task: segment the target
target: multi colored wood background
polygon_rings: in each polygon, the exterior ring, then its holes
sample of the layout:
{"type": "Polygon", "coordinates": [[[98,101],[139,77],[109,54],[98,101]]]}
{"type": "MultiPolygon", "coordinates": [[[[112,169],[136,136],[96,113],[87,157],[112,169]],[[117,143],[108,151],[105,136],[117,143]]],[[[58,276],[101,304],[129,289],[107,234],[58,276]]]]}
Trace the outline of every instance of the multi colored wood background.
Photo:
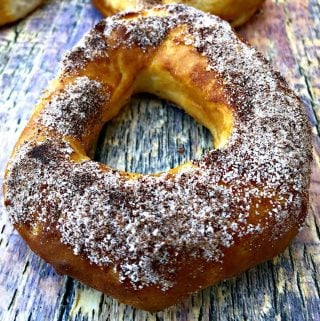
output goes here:
{"type": "MultiPolygon", "coordinates": [[[[150,321],[217,320],[297,320],[320,320],[320,140],[319,136],[320,102],[320,0],[266,0],[263,10],[238,31],[242,36],[261,50],[284,75],[305,103],[313,128],[314,140],[314,162],[310,194],[311,204],[306,226],[285,252],[271,261],[264,263],[236,278],[220,283],[192,296],[179,305],[158,313],[152,314],[120,304],[115,300],[85,286],[70,278],[58,275],[53,269],[33,254],[8,222],[2,203],[0,207],[0,321],[63,320],[146,320],[150,321]]],[[[0,28],[0,185],[3,178],[4,168],[14,143],[25,124],[40,94],[58,70],[58,63],[64,53],[75,44],[84,33],[101,17],[88,0],[48,0],[42,7],[20,22],[0,28]]],[[[118,117],[108,124],[100,137],[97,153],[95,158],[119,169],[143,172],[154,172],[170,168],[188,159],[199,156],[204,149],[211,147],[211,137],[208,131],[178,109],[153,97],[140,96],[133,99],[118,117]]]]}

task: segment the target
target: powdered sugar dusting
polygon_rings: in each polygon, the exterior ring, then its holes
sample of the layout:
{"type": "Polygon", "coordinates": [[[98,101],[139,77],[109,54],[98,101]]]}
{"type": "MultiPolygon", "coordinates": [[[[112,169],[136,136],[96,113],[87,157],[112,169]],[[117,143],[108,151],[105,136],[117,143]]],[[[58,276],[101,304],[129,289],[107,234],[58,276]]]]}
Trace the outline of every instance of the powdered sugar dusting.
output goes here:
{"type": "MultiPolygon", "coordinates": [[[[272,231],[270,238],[279,238],[293,226],[302,224],[308,200],[307,191],[309,180],[311,156],[310,130],[303,107],[299,99],[289,90],[285,82],[269,65],[256,50],[241,42],[233,33],[229,25],[220,19],[182,5],[171,5],[153,8],[147,15],[122,14],[107,19],[96,27],[98,43],[104,44],[105,51],[91,53],[88,49],[95,41],[95,34],[91,32],[82,46],[69,54],[65,61],[65,70],[69,72],[84,68],[88,62],[108,56],[108,51],[121,47],[129,48],[138,47],[143,51],[153,50],[166,39],[169,32],[178,26],[184,25],[180,30],[184,45],[191,46],[208,60],[207,73],[214,71],[233,110],[234,118],[234,127],[230,140],[223,149],[208,152],[199,160],[192,162],[196,166],[175,175],[163,174],[159,176],[145,175],[135,180],[129,180],[116,171],[92,161],[77,163],[71,160],[72,148],[67,143],[48,139],[40,143],[25,143],[11,162],[6,180],[6,205],[13,224],[25,223],[34,225],[40,222],[46,229],[60,232],[62,243],[70,245],[76,255],[83,254],[93,263],[100,265],[112,265],[118,271],[121,281],[129,281],[134,288],[141,288],[153,284],[165,291],[173,286],[179,264],[191,257],[202,257],[211,262],[223,261],[223,250],[233,245],[236,240],[248,235],[258,235],[266,229],[272,231]],[[118,35],[117,42],[112,38],[118,35]]],[[[61,134],[80,137],[86,129],[84,119],[90,115],[94,121],[99,117],[103,100],[99,95],[102,85],[84,77],[80,77],[62,93],[54,98],[42,113],[41,123],[61,134]],[[72,126],[74,114],[73,107],[79,114],[78,104],[85,106],[85,115],[76,118],[84,121],[79,131],[73,132],[72,126]],[[85,97],[91,97],[88,106],[79,89],[86,92],[85,97]]]]}

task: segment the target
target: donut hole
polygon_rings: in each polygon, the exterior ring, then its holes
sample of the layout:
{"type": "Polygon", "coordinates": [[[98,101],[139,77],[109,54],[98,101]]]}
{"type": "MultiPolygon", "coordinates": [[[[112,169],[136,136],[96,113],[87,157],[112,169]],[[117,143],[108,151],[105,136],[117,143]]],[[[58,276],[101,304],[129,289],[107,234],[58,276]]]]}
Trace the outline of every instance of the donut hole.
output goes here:
{"type": "Polygon", "coordinates": [[[139,94],[133,96],[129,103],[121,110],[118,116],[107,122],[101,132],[98,139],[94,157],[95,160],[104,163],[113,168],[124,171],[142,173],[142,174],[166,171],[190,160],[198,158],[208,150],[213,148],[213,138],[209,130],[200,124],[182,110],[173,104],[149,94],[139,94]]]}
{"type": "MultiPolygon", "coordinates": [[[[201,156],[206,150],[214,148],[223,148],[228,141],[233,129],[233,113],[226,100],[217,77],[212,71],[208,71],[206,59],[197,55],[191,48],[185,46],[179,47],[161,46],[155,55],[137,71],[135,62],[129,59],[117,60],[117,70],[112,70],[113,80],[113,85],[116,89],[113,96],[115,103],[111,104],[106,117],[107,124],[102,132],[106,139],[100,137],[95,160],[105,163],[111,167],[128,172],[145,173],[156,173],[173,169],[172,173],[179,171],[178,165],[201,156]],[[147,93],[172,102],[181,107],[184,111],[169,112],[169,108],[158,108],[169,105],[153,96],[148,102],[140,103],[136,98],[130,101],[135,102],[129,109],[121,107],[130,99],[132,94],[140,94],[147,93]],[[120,130],[119,136],[114,135],[116,123],[120,130]],[[123,156],[116,156],[122,144],[123,156]],[[128,120],[122,124],[119,120],[123,117],[128,120]],[[132,70],[123,74],[121,70],[132,70]],[[202,143],[200,137],[205,137],[202,143]],[[115,120],[114,115],[119,115],[115,120]],[[153,119],[155,123],[149,123],[153,119]],[[194,124],[194,128],[189,127],[194,124]]],[[[100,73],[110,75],[111,71],[107,70],[100,73]]],[[[123,50],[121,58],[126,56],[127,52],[123,50]]],[[[143,59],[137,52],[137,60],[143,59]]]]}
{"type": "MultiPolygon", "coordinates": [[[[105,110],[102,121],[109,123],[102,132],[113,132],[112,125],[117,120],[110,121],[120,113],[124,106],[134,94],[148,93],[174,103],[182,108],[190,116],[184,115],[192,122],[190,117],[202,124],[212,133],[214,148],[221,149],[226,145],[232,133],[234,121],[233,109],[221,84],[220,75],[209,69],[207,59],[194,50],[192,46],[169,46],[165,43],[150,56],[136,47],[129,49],[119,49],[117,55],[108,57],[114,63],[99,64],[99,68],[94,64],[87,67],[86,74],[95,74],[95,79],[100,79],[112,92],[112,97],[105,110]]],[[[153,117],[145,120],[137,135],[125,134],[132,124],[134,127],[141,117],[139,113],[135,116],[136,111],[133,107],[132,119],[125,127],[119,139],[114,138],[114,144],[106,144],[104,140],[100,138],[95,160],[105,163],[111,167],[127,172],[146,173],[155,173],[171,169],[170,174],[178,173],[182,168],[175,166],[194,158],[199,158],[205,149],[212,149],[212,137],[206,141],[211,143],[204,144],[202,149],[200,142],[189,142],[184,146],[178,142],[174,148],[168,147],[168,152],[164,153],[164,147],[167,143],[158,137],[173,135],[167,129],[169,121],[175,124],[174,116],[170,116],[165,122],[162,115],[155,116],[157,111],[153,111],[153,117]],[[127,146],[124,150],[124,157],[117,158],[115,150],[112,146],[120,146],[120,142],[127,146]],[[189,148],[186,146],[199,146],[201,152],[184,152],[189,148]],[[161,122],[165,125],[158,134],[154,136],[153,132],[161,122]],[[101,145],[111,148],[105,156],[97,156],[101,150],[107,150],[101,145]],[[142,140],[148,136],[153,138],[142,148],[142,140]],[[171,156],[173,150],[178,150],[178,157],[171,156]],[[152,118],[157,119],[158,123],[150,124],[152,118]],[[155,165],[147,166],[153,162],[146,159],[154,159],[155,165]],[[150,128],[150,134],[146,134],[146,128],[150,128]],[[115,162],[110,160],[114,158],[115,162]]],[[[181,31],[178,29],[170,34],[171,41],[177,41],[181,31]]],[[[92,140],[82,145],[84,150],[89,151],[92,140]]],[[[96,135],[92,134],[89,140],[97,135],[101,128],[97,126],[96,135]]],[[[189,163],[182,166],[193,166],[189,163]]],[[[191,136],[187,133],[185,137],[191,136]]],[[[174,127],[179,128],[176,124],[174,127]]]]}

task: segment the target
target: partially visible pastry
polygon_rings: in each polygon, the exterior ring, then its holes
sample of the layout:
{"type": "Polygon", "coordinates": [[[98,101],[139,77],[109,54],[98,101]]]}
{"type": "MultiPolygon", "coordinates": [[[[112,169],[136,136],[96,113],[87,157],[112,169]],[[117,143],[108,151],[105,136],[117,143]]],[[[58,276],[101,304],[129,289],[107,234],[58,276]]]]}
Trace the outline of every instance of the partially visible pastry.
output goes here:
{"type": "Polygon", "coordinates": [[[264,1],[265,0],[210,0],[206,1],[200,0],[92,0],[95,6],[106,16],[108,16],[124,10],[130,10],[136,8],[141,9],[150,7],[159,4],[182,3],[210,13],[218,16],[225,20],[229,21],[234,27],[240,26],[249,20],[252,15],[257,11],[264,1]]]}
{"type": "Polygon", "coordinates": [[[1,0],[0,11],[0,25],[3,25],[17,20],[24,17],[42,3],[42,0],[1,0]]]}

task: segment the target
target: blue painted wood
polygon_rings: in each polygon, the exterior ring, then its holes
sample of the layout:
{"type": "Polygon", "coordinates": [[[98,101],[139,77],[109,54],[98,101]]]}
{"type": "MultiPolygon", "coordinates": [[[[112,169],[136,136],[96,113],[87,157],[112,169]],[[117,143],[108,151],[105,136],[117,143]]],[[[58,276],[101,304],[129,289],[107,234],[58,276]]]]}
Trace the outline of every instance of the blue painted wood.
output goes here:
{"type": "MultiPolygon", "coordinates": [[[[320,164],[320,139],[318,135],[320,111],[319,69],[320,7],[318,0],[267,0],[263,12],[257,16],[239,32],[268,56],[276,67],[282,72],[304,101],[314,130],[314,154],[315,158],[310,195],[311,199],[310,213],[305,228],[284,253],[273,260],[260,265],[233,279],[222,282],[190,297],[180,304],[157,314],[152,314],[120,304],[115,300],[83,285],[73,279],[57,275],[53,269],[33,254],[7,221],[2,203],[0,207],[0,321],[23,320],[152,320],[157,321],[208,320],[265,320],[320,320],[320,164]]],[[[101,17],[88,0],[50,0],[21,22],[0,28],[0,183],[12,146],[25,125],[38,98],[49,82],[56,74],[62,55],[76,43],[101,17]]],[[[203,150],[211,146],[211,137],[208,131],[179,110],[151,96],[143,97],[139,96],[116,118],[108,123],[100,138],[96,159],[120,169],[144,172],[155,172],[167,169],[194,157],[199,157],[203,150]]]]}

